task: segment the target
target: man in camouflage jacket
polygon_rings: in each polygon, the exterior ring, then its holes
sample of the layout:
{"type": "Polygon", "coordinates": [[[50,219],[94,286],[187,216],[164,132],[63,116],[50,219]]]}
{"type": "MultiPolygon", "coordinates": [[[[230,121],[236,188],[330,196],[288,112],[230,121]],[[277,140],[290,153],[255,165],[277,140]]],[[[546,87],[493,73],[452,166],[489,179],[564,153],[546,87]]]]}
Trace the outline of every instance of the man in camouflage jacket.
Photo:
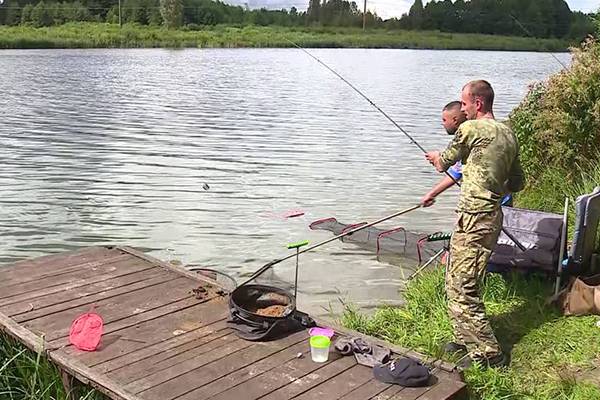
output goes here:
{"type": "Polygon", "coordinates": [[[505,365],[509,360],[502,352],[485,313],[485,308],[480,296],[480,286],[489,258],[498,238],[502,224],[501,198],[506,194],[521,191],[524,185],[523,173],[520,165],[518,145],[515,135],[508,126],[495,120],[493,112],[494,91],[488,82],[480,80],[470,82],[463,88],[461,96],[462,109],[468,120],[461,125],[447,149],[442,152],[428,152],[425,158],[440,172],[444,172],[458,161],[463,163],[463,175],[460,198],[457,209],[458,218],[450,244],[451,261],[446,274],[446,287],[448,299],[449,313],[458,343],[448,343],[446,351],[464,351],[468,353],[458,364],[462,367],[468,367],[474,360],[490,366],[505,365]]]}

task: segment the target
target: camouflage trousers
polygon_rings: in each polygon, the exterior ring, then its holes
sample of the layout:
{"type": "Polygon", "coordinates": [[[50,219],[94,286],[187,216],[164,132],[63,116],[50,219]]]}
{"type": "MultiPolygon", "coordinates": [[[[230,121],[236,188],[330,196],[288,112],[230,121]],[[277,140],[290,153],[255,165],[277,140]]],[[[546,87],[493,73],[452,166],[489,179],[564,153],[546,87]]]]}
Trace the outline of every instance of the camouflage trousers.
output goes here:
{"type": "Polygon", "coordinates": [[[480,286],[492,251],[497,241],[502,225],[502,210],[489,213],[459,213],[455,229],[450,244],[450,263],[446,275],[446,288],[448,299],[449,314],[458,342],[462,342],[467,348],[471,357],[475,360],[492,357],[500,353],[500,348],[485,313],[485,308],[480,295],[480,286]]]}

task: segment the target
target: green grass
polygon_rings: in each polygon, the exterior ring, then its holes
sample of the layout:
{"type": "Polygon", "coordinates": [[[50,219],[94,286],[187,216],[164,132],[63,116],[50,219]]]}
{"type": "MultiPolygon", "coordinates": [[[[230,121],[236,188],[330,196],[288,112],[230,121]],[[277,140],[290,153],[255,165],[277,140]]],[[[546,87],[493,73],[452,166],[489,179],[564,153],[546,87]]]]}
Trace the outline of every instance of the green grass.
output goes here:
{"type": "MultiPolygon", "coordinates": [[[[0,399],[5,400],[62,400],[67,398],[63,387],[58,370],[41,354],[33,353],[5,334],[0,333],[0,399]]],[[[102,400],[106,398],[92,389],[82,388],[77,399],[82,400],[102,400]]]]}
{"type": "Polygon", "coordinates": [[[286,39],[293,41],[304,47],[393,48],[461,49],[510,50],[539,51],[564,51],[570,43],[557,39],[540,39],[474,34],[455,34],[430,31],[399,31],[371,30],[366,33],[356,28],[298,28],[249,26],[241,27],[222,25],[202,28],[201,30],[168,30],[161,27],[132,25],[125,25],[121,30],[117,24],[82,22],[42,28],[36,28],[29,26],[0,26],[0,48],[118,48],[163,47],[286,47],[292,46],[286,39]]]}
{"type": "MultiPolygon", "coordinates": [[[[510,367],[498,369],[488,369],[475,366],[464,372],[471,399],[500,400],[512,399],[585,400],[600,399],[600,382],[593,379],[596,366],[600,367],[600,329],[595,324],[599,317],[563,317],[557,309],[546,304],[546,298],[552,294],[552,281],[539,277],[511,276],[506,279],[497,274],[488,274],[484,285],[483,298],[495,332],[504,349],[511,350],[512,358],[510,367]]],[[[410,283],[405,294],[406,306],[401,308],[383,307],[370,317],[364,315],[349,306],[342,319],[342,323],[347,327],[443,359],[442,347],[448,341],[453,339],[444,293],[443,270],[439,269],[425,273],[410,283]]]]}

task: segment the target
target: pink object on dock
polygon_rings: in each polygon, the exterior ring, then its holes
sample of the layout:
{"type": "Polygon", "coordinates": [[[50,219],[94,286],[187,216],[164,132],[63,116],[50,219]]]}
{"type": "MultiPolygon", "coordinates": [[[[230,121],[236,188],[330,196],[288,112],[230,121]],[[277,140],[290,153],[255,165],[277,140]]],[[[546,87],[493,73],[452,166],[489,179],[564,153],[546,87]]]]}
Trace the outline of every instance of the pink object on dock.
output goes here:
{"type": "Polygon", "coordinates": [[[334,330],[330,328],[313,327],[309,329],[309,335],[312,336],[326,336],[330,338],[335,335],[334,334],[334,330]]]}

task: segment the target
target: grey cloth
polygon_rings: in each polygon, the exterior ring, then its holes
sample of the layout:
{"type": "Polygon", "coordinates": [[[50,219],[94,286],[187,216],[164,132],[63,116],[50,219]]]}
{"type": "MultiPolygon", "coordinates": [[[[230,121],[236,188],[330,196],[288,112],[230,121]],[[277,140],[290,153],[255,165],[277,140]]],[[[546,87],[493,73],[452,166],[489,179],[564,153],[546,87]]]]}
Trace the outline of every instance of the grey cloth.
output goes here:
{"type": "Polygon", "coordinates": [[[350,338],[346,337],[342,337],[335,342],[335,349],[343,355],[347,356],[348,355],[354,354],[357,362],[362,365],[373,368],[374,366],[387,363],[390,359],[391,355],[391,350],[380,346],[371,344],[359,337],[350,338]]]}

